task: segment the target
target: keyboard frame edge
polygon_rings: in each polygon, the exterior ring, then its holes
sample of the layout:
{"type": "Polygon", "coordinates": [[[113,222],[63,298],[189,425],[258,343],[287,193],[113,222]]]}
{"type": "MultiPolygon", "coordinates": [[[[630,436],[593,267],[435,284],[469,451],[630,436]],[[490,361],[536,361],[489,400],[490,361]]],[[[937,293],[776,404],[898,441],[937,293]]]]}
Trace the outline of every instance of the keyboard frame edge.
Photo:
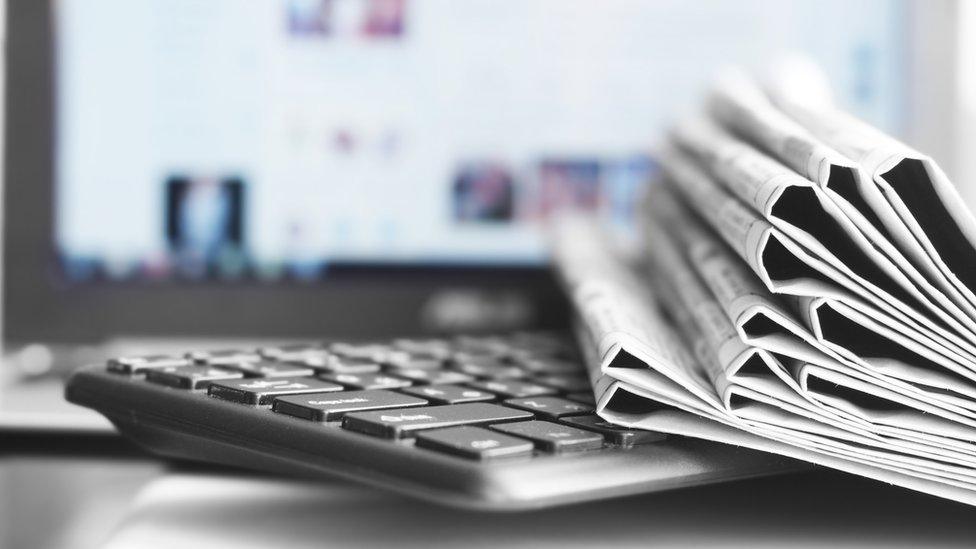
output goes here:
{"type": "Polygon", "coordinates": [[[107,372],[102,365],[82,367],[69,378],[64,392],[68,401],[100,411],[125,435],[152,452],[170,458],[214,463],[299,477],[342,478],[445,505],[491,511],[519,511],[799,471],[810,467],[787,458],[703,440],[677,437],[648,445],[534,458],[516,458],[483,463],[420,448],[280,414],[258,407],[224,401],[185,390],[147,383],[144,379],[107,372]],[[296,447],[294,440],[308,440],[306,447],[296,447]],[[252,421],[242,422],[241,417],[252,417],[252,421]]]}

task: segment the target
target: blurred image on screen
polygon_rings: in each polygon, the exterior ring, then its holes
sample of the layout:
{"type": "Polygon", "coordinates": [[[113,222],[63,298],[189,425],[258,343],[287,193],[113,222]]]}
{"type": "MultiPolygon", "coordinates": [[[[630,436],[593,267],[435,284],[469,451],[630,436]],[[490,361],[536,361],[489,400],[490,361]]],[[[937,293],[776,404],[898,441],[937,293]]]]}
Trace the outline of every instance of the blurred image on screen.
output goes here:
{"type": "Polygon", "coordinates": [[[802,51],[827,68],[841,104],[886,130],[897,131],[901,123],[905,7],[898,1],[807,0],[787,3],[748,1],[521,0],[516,2],[435,0],[63,0],[57,4],[56,249],[68,281],[94,278],[181,278],[315,276],[335,265],[540,265],[544,258],[540,227],[557,209],[593,209],[625,232],[634,213],[634,199],[654,170],[653,145],[667,125],[699,99],[697,93],[728,60],[754,67],[766,63],[769,51],[802,51]]]}

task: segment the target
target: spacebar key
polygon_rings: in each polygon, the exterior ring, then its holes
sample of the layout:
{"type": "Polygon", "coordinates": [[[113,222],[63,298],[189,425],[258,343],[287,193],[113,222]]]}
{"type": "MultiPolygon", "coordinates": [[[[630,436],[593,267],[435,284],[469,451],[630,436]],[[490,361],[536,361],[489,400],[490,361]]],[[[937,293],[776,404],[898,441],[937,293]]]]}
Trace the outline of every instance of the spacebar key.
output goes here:
{"type": "Polygon", "coordinates": [[[343,428],[385,438],[402,438],[409,437],[417,431],[437,428],[523,420],[533,418],[531,413],[488,403],[473,403],[467,404],[425,407],[407,409],[350,413],[345,416],[342,424],[343,428]]]}

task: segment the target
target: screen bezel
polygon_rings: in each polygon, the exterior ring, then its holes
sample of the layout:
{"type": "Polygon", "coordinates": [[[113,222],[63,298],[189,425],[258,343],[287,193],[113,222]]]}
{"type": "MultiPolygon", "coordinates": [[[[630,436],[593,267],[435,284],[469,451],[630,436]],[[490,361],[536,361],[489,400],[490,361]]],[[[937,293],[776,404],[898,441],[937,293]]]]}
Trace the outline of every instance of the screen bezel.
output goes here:
{"type": "Polygon", "coordinates": [[[445,289],[474,291],[524,299],[532,326],[562,327],[569,310],[547,267],[505,265],[393,267],[378,265],[335,270],[319,282],[282,281],[273,283],[256,280],[226,281],[99,281],[81,284],[69,284],[60,271],[54,240],[56,93],[54,0],[37,2],[8,3],[6,27],[6,62],[4,200],[4,336],[7,341],[94,341],[121,336],[251,336],[297,338],[332,335],[373,336],[421,332],[419,317],[432,298],[445,289]]]}

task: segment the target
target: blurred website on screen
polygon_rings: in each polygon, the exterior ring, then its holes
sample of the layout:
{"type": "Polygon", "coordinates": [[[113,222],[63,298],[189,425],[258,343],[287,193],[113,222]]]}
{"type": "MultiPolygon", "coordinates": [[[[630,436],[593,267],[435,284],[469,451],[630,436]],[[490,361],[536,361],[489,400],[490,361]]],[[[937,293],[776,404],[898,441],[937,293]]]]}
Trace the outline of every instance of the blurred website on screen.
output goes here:
{"type": "Polygon", "coordinates": [[[803,51],[827,68],[841,103],[878,126],[897,133],[902,123],[906,9],[901,1],[728,2],[536,0],[514,2],[430,0],[297,0],[240,2],[236,0],[63,0],[57,4],[57,163],[55,248],[68,280],[99,278],[319,277],[331,265],[535,265],[544,259],[539,225],[556,210],[572,208],[598,211],[626,231],[633,214],[632,199],[656,169],[648,151],[669,121],[695,100],[711,74],[728,62],[760,64],[777,51],[803,51]]]}

